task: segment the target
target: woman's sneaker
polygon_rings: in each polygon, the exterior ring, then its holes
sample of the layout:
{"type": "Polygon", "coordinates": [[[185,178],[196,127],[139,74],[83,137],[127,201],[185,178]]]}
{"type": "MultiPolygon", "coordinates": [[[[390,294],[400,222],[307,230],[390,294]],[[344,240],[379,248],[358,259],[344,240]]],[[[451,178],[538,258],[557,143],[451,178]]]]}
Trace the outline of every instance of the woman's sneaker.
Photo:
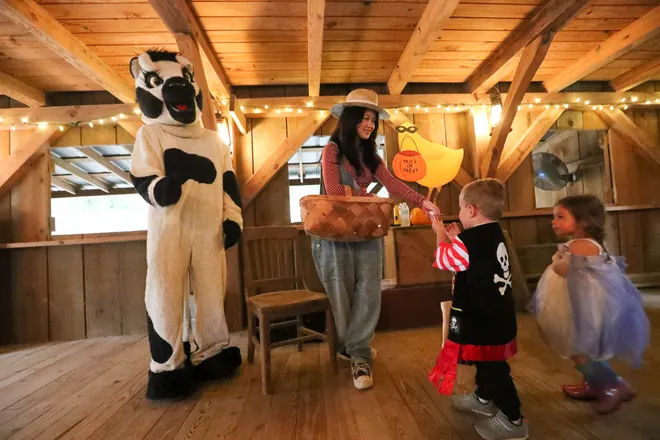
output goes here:
{"type": "Polygon", "coordinates": [[[352,373],[354,386],[360,390],[370,389],[373,385],[373,379],[370,367],[366,362],[358,362],[352,364],[352,373]]]}
{"type": "Polygon", "coordinates": [[[487,401],[486,403],[482,403],[474,393],[469,394],[455,395],[451,396],[451,401],[452,405],[456,410],[475,413],[491,417],[496,415],[498,411],[496,407],[492,401],[487,401]]]}
{"type": "MultiPolygon", "coordinates": [[[[342,360],[347,361],[351,361],[351,357],[345,350],[340,353],[338,353],[338,357],[342,360]]],[[[371,358],[373,359],[376,357],[377,353],[376,349],[372,347],[371,350],[371,358]]]]}

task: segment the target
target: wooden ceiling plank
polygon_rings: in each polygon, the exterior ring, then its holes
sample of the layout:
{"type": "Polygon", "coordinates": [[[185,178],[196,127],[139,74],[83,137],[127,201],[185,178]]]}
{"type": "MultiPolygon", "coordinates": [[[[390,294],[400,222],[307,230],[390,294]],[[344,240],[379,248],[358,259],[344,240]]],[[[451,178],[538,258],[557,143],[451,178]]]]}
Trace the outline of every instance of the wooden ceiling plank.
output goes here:
{"type": "Polygon", "coordinates": [[[324,20],[325,10],[325,0],[308,0],[308,33],[307,37],[308,49],[308,92],[310,96],[315,97],[320,95],[321,72],[323,45],[324,20]]]}
{"type": "Polygon", "coordinates": [[[279,145],[241,189],[243,210],[250,205],[256,196],[264,189],[266,185],[275,175],[280,169],[286,165],[293,155],[325,122],[330,116],[329,112],[317,112],[304,119],[282,144],[279,145]]]}
{"type": "Polygon", "coordinates": [[[502,182],[506,182],[517,169],[524,161],[545,134],[554,124],[565,110],[564,108],[557,109],[552,108],[544,111],[536,117],[530,126],[521,136],[507,154],[503,154],[498,166],[495,177],[502,182]]]}
{"type": "Polygon", "coordinates": [[[490,177],[495,176],[500,158],[518,108],[529,86],[548,50],[553,36],[552,32],[548,31],[537,37],[524,49],[510,88],[505,99],[500,120],[494,129],[487,149],[483,154],[480,170],[480,175],[490,177]]]}
{"type": "Polygon", "coordinates": [[[564,69],[542,83],[548,92],[558,92],[602,67],[645,42],[660,34],[660,6],[657,6],[643,16],[596,47],[576,62],[570,64],[564,69]]]}
{"type": "Polygon", "coordinates": [[[604,109],[595,111],[596,113],[607,126],[621,136],[632,143],[637,153],[644,157],[653,161],[660,166],[660,146],[642,129],[638,126],[621,110],[616,108],[612,110],[604,109]]]}
{"type": "Polygon", "coordinates": [[[78,177],[93,186],[105,192],[105,193],[109,193],[110,187],[108,183],[97,178],[93,176],[74,165],[67,162],[61,158],[53,154],[52,155],[52,160],[54,164],[63,169],[67,171],[73,175],[78,177]]]}
{"type": "Polygon", "coordinates": [[[212,131],[217,131],[217,124],[215,115],[214,102],[211,96],[207,80],[198,45],[194,39],[188,33],[176,33],[175,35],[179,49],[179,52],[193,64],[193,70],[197,83],[201,90],[203,99],[202,117],[202,121],[205,128],[212,131]]]}
{"type": "Polygon", "coordinates": [[[647,81],[660,78],[660,57],[642,64],[622,74],[610,81],[610,84],[613,90],[621,92],[629,90],[647,81]]]}
{"type": "Polygon", "coordinates": [[[78,187],[70,182],[66,179],[62,177],[56,176],[51,176],[51,184],[73,195],[77,194],[78,187]]]}
{"type": "Polygon", "coordinates": [[[513,31],[509,37],[503,41],[486,61],[468,77],[467,81],[469,88],[472,92],[484,91],[485,83],[495,84],[513,69],[507,69],[507,63],[541,34],[547,30],[556,32],[575,16],[587,4],[589,0],[548,0],[533,17],[523,22],[520,27],[513,31]]]}
{"type": "Polygon", "coordinates": [[[457,7],[459,0],[430,0],[427,4],[417,25],[409,39],[396,65],[387,82],[388,87],[390,94],[396,95],[400,94],[412,76],[415,70],[428,51],[432,44],[438,37],[449,18],[457,7]]]}
{"type": "Polygon", "coordinates": [[[33,163],[37,161],[49,148],[50,144],[56,141],[64,132],[53,126],[42,129],[36,129],[15,152],[4,158],[0,163],[0,197],[4,195],[11,187],[23,177],[33,163]]]}
{"type": "Polygon", "coordinates": [[[44,92],[36,88],[31,86],[16,78],[3,72],[0,72],[0,95],[5,95],[30,107],[39,107],[44,106],[46,102],[44,92]]]}
{"type": "Polygon", "coordinates": [[[231,93],[231,85],[211,43],[202,28],[197,17],[188,3],[184,0],[149,0],[151,5],[155,10],[168,29],[174,34],[181,33],[189,34],[201,49],[202,64],[206,67],[206,72],[212,79],[208,81],[211,90],[217,97],[226,99],[230,97],[231,93]]]}
{"type": "MultiPolygon", "coordinates": [[[[132,185],[133,184],[130,177],[129,173],[123,170],[123,169],[101,154],[92,147],[82,148],[81,152],[88,157],[114,174],[125,182],[132,185]]],[[[72,163],[72,162],[64,159],[64,161],[68,163],[72,163]]]]}
{"type": "Polygon", "coordinates": [[[56,53],[66,61],[88,77],[92,79],[123,102],[130,103],[135,103],[135,94],[134,87],[122,78],[119,73],[99,58],[95,53],[72,34],[43,8],[31,0],[4,0],[0,5],[0,15],[4,15],[14,23],[19,25],[56,53]]]}

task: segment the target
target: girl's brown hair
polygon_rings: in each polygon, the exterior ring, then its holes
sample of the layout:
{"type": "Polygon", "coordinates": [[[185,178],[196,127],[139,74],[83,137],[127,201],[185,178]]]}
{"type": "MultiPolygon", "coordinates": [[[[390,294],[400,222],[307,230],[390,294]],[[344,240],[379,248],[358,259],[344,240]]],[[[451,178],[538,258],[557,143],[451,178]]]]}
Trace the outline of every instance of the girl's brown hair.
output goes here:
{"type": "Polygon", "coordinates": [[[594,195],[586,194],[588,195],[582,195],[568,196],[563,198],[556,203],[556,206],[560,206],[568,210],[574,216],[577,223],[583,228],[585,232],[600,244],[604,248],[606,218],[604,205],[598,197],[594,195]]]}

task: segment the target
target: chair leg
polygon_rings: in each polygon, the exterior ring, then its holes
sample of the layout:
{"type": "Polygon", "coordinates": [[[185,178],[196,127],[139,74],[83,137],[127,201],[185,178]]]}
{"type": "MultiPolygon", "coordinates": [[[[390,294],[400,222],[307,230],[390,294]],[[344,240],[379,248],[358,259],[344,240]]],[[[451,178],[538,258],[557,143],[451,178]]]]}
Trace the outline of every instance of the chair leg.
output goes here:
{"type": "MultiPolygon", "coordinates": [[[[297,331],[297,337],[301,337],[302,335],[301,326],[302,328],[303,322],[302,316],[297,316],[297,325],[296,323],[297,331]]],[[[302,342],[299,342],[297,345],[298,352],[301,352],[302,350],[302,342]]]]}
{"type": "Polygon", "coordinates": [[[267,396],[270,392],[271,385],[270,382],[270,321],[267,317],[262,317],[259,324],[260,330],[260,347],[262,378],[262,393],[267,396]]]}
{"type": "Polygon", "coordinates": [[[333,373],[337,373],[337,358],[335,342],[336,340],[336,334],[333,315],[330,305],[326,310],[326,339],[328,343],[330,360],[333,373]]]}
{"type": "Polygon", "coordinates": [[[247,359],[249,364],[254,364],[254,357],[255,347],[253,338],[255,334],[255,327],[254,323],[255,317],[250,310],[248,313],[248,357],[247,359]]]}

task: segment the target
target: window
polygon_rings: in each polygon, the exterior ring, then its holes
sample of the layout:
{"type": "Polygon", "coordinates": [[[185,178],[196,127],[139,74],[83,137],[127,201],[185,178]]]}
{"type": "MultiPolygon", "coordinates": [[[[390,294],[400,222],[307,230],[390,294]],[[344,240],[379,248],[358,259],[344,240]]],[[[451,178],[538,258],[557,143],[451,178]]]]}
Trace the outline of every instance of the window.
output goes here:
{"type": "MultiPolygon", "coordinates": [[[[329,141],[330,136],[312,136],[292,157],[288,162],[290,201],[290,214],[292,223],[301,223],[301,218],[300,207],[299,203],[301,198],[308,195],[318,195],[320,192],[321,156],[323,148],[329,141]]],[[[384,135],[378,135],[376,140],[379,156],[384,159],[384,135]]],[[[381,197],[389,197],[387,190],[383,188],[376,194],[381,197]]],[[[374,182],[368,188],[369,191],[377,184],[374,182]]]]}
{"type": "Polygon", "coordinates": [[[55,230],[52,235],[85,234],[147,230],[147,219],[148,205],[139,194],[125,194],[123,195],[112,195],[54,198],[51,202],[51,216],[55,218],[55,230]]]}
{"type": "Polygon", "coordinates": [[[550,208],[559,200],[567,195],[594,194],[606,203],[612,203],[612,184],[608,168],[608,141],[607,130],[550,130],[542,139],[532,152],[536,208],[550,208]]]}

